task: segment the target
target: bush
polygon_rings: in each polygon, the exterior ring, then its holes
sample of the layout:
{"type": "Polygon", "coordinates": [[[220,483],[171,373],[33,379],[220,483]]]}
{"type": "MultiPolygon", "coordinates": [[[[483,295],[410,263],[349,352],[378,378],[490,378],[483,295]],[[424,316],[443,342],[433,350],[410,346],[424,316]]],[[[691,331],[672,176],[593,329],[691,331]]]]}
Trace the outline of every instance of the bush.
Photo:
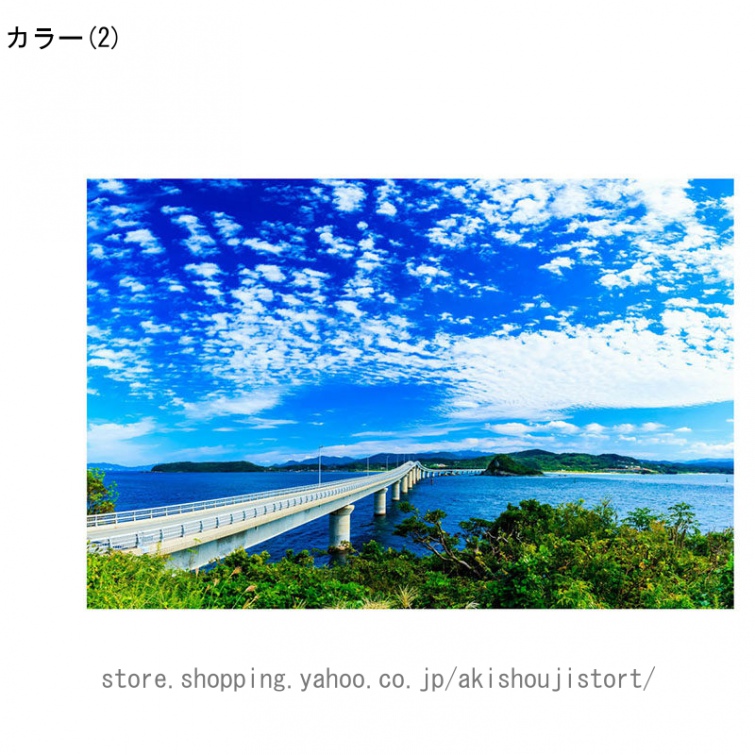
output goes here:
{"type": "Polygon", "coordinates": [[[553,506],[529,499],[518,506],[509,505],[493,522],[476,518],[463,523],[457,535],[443,530],[444,513],[437,510],[421,515],[409,507],[410,516],[399,525],[399,531],[431,552],[425,557],[368,543],[361,554],[354,553],[328,567],[316,567],[309,552],[289,553],[278,563],[270,563],[268,553],[250,555],[243,551],[233,553],[212,568],[192,573],[173,571],[161,557],[90,553],[88,557],[88,606],[100,608],[460,608],[474,606],[494,608],[733,608],[733,532],[699,534],[691,510],[684,505],[672,507],[669,517],[659,517],[639,508],[620,523],[608,501],[591,508],[579,502],[553,506]]]}

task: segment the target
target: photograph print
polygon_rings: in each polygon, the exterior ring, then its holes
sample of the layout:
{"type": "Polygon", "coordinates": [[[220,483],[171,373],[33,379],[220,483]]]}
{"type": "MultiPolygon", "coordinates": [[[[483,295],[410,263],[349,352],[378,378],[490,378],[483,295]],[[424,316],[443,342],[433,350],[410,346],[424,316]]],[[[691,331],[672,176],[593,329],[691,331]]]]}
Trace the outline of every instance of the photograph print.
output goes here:
{"type": "Polygon", "coordinates": [[[96,179],[87,186],[87,599],[89,608],[473,608],[733,608],[733,181],[729,179],[649,180],[625,179],[96,179]]]}

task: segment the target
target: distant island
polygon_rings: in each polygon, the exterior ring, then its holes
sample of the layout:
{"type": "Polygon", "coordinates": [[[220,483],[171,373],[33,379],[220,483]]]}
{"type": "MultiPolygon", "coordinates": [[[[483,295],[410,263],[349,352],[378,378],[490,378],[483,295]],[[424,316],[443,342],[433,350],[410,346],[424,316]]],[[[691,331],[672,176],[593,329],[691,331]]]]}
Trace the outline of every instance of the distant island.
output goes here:
{"type": "MultiPolygon", "coordinates": [[[[421,453],[411,456],[428,468],[440,470],[467,469],[486,469],[486,473],[494,476],[525,475],[560,472],[645,474],[673,474],[706,473],[733,474],[733,461],[729,459],[708,459],[688,462],[650,461],[615,454],[555,453],[539,449],[533,449],[505,454],[455,453],[421,453]],[[487,471],[494,459],[499,459],[491,471],[487,471]]],[[[279,472],[283,471],[312,472],[377,472],[400,465],[400,455],[382,453],[359,459],[344,457],[320,457],[267,466],[261,466],[247,461],[211,462],[172,462],[137,469],[155,472],[279,472]]],[[[129,469],[115,465],[89,465],[100,466],[104,469],[129,469]]]]}
{"type": "Polygon", "coordinates": [[[482,474],[488,476],[542,476],[543,472],[515,461],[511,456],[503,454],[498,454],[491,459],[485,470],[482,474]]]}
{"type": "Polygon", "coordinates": [[[710,473],[733,474],[733,462],[724,460],[717,462],[712,460],[704,462],[688,462],[648,461],[615,454],[605,454],[595,455],[584,453],[554,453],[538,449],[534,449],[510,454],[511,457],[524,464],[539,469],[544,472],[592,472],[648,474],[710,473]]]}
{"type": "Polygon", "coordinates": [[[264,472],[267,468],[245,461],[235,461],[233,462],[180,462],[160,464],[153,466],[151,472],[264,472]]]}

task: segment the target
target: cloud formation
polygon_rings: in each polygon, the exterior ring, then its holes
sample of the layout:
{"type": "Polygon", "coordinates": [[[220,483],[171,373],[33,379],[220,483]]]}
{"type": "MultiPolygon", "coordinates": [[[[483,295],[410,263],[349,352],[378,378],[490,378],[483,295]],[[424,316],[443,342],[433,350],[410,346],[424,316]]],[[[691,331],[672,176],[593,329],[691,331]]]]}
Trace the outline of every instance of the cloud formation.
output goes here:
{"type": "Polygon", "coordinates": [[[682,436],[690,449],[697,442],[726,448],[731,428],[702,436],[692,416],[670,424],[647,413],[732,402],[732,187],[729,181],[646,182],[635,180],[552,181],[546,180],[399,181],[387,180],[140,182],[108,180],[89,182],[89,384],[92,412],[105,425],[126,427],[144,417],[160,417],[161,434],[190,432],[204,439],[193,448],[215,448],[217,437],[203,434],[235,427],[251,453],[268,453],[257,432],[272,433],[287,453],[320,445],[324,431],[345,439],[374,424],[370,405],[407,405],[402,416],[467,435],[442,441],[463,446],[471,438],[483,448],[505,439],[532,439],[533,423],[555,443],[630,438],[673,451],[682,436]],[[615,434],[599,412],[623,411],[632,430],[615,434]],[[576,423],[571,416],[587,410],[596,416],[576,423]],[[327,396],[327,405],[313,409],[315,397],[327,396]]]}

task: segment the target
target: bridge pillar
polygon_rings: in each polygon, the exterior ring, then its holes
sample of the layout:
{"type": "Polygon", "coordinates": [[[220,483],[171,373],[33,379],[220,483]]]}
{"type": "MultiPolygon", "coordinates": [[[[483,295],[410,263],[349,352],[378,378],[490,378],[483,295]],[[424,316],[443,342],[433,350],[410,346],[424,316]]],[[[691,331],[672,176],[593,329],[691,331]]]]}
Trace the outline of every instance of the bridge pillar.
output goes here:
{"type": "Polygon", "coordinates": [[[401,480],[401,490],[404,494],[408,493],[409,488],[408,485],[408,475],[405,475],[401,480]]]}
{"type": "Polygon", "coordinates": [[[393,483],[391,487],[392,487],[392,501],[400,501],[400,488],[401,484],[399,480],[398,482],[393,483]]]}
{"type": "Polygon", "coordinates": [[[329,550],[346,550],[344,543],[350,543],[350,517],[351,513],[354,509],[354,505],[348,505],[329,514],[329,550]]]}
{"type": "Polygon", "coordinates": [[[387,488],[385,488],[374,492],[374,516],[386,516],[386,500],[387,488]]]}

